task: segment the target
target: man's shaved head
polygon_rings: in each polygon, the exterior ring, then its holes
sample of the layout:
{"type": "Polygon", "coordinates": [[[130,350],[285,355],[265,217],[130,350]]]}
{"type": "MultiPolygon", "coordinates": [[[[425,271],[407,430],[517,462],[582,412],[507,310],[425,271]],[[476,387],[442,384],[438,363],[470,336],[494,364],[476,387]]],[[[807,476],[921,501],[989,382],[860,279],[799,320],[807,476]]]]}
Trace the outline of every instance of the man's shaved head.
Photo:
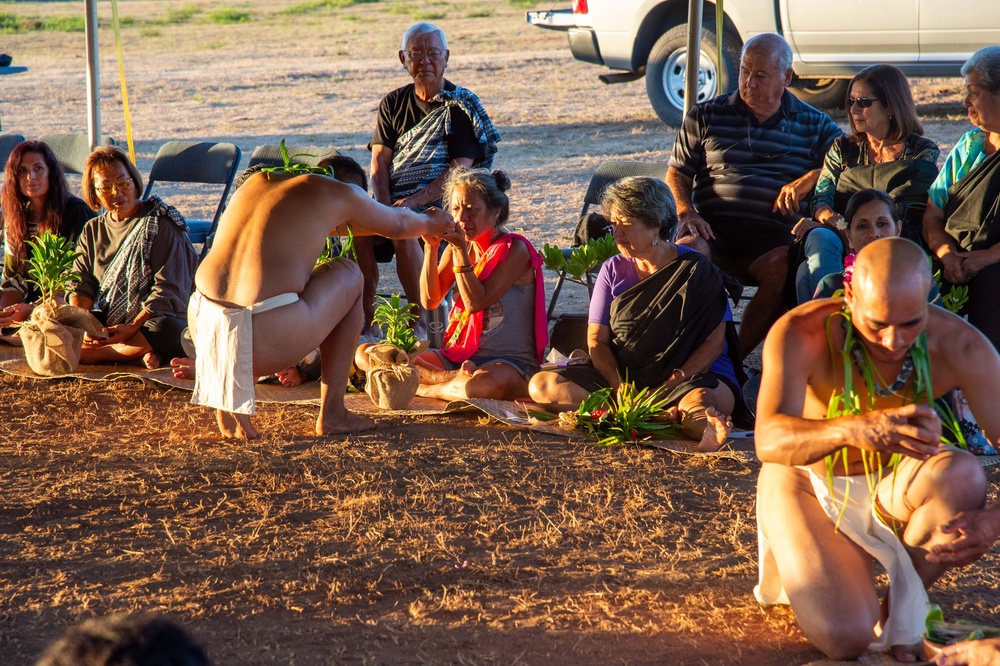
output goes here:
{"type": "Polygon", "coordinates": [[[845,297],[855,328],[864,340],[871,356],[877,361],[894,362],[902,359],[926,325],[929,309],[927,299],[932,280],[927,257],[919,246],[904,238],[893,237],[876,240],[858,252],[851,281],[845,284],[845,297]]]}
{"type": "Polygon", "coordinates": [[[854,290],[890,293],[892,289],[921,286],[924,296],[928,293],[931,287],[932,276],[927,256],[919,246],[905,238],[893,237],[876,240],[861,250],[856,257],[852,279],[852,286],[854,290]]]}

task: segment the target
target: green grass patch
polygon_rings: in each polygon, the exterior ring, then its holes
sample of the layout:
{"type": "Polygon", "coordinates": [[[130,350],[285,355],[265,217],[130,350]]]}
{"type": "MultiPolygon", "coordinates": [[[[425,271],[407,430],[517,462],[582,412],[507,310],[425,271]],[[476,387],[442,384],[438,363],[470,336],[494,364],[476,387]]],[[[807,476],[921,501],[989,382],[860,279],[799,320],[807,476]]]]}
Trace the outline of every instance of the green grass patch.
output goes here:
{"type": "Polygon", "coordinates": [[[307,1],[297,3],[277,12],[277,14],[288,15],[300,15],[328,9],[341,9],[360,4],[368,4],[377,2],[380,0],[305,0],[307,1]]]}
{"type": "Polygon", "coordinates": [[[220,24],[232,24],[249,22],[253,20],[253,15],[247,11],[237,9],[232,7],[223,6],[211,11],[208,15],[208,21],[220,24]]]}
{"type": "Polygon", "coordinates": [[[506,0],[506,3],[514,7],[525,9],[532,7],[537,4],[538,4],[537,0],[506,0]]]}
{"type": "Polygon", "coordinates": [[[466,18],[484,18],[492,16],[495,12],[491,9],[487,8],[479,8],[470,10],[465,14],[466,18]]]}
{"type": "Polygon", "coordinates": [[[420,21],[429,21],[438,20],[446,18],[449,14],[445,11],[419,10],[411,13],[411,17],[415,20],[420,21]]]}
{"type": "Polygon", "coordinates": [[[202,11],[198,5],[190,4],[175,8],[168,9],[163,17],[149,21],[149,23],[160,25],[176,25],[188,23],[202,11]]]}
{"type": "Polygon", "coordinates": [[[9,33],[20,32],[20,19],[12,14],[8,13],[0,13],[0,32],[9,33]]]}

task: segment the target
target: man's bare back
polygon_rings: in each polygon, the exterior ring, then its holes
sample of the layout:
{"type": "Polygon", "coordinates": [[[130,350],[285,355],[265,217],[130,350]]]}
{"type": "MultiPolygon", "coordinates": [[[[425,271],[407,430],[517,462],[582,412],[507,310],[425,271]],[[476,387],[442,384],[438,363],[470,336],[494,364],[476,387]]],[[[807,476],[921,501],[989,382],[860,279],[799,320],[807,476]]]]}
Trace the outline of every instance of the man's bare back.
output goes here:
{"type": "MultiPolygon", "coordinates": [[[[357,235],[377,234],[393,238],[414,238],[424,235],[440,235],[452,226],[451,216],[436,208],[420,213],[384,206],[372,200],[359,188],[322,175],[287,175],[260,173],[251,176],[238,188],[219,225],[214,244],[197,273],[192,312],[204,311],[206,320],[242,316],[240,311],[285,294],[289,303],[264,311],[252,311],[252,368],[237,367],[237,360],[222,357],[232,354],[224,322],[213,335],[199,334],[197,319],[189,317],[198,353],[196,381],[211,385],[213,377],[204,377],[203,366],[256,376],[274,373],[295,363],[318,346],[321,351],[321,409],[315,428],[320,435],[360,431],[374,426],[371,420],[347,411],[342,401],[363,318],[361,310],[362,276],[356,264],[343,258],[316,268],[315,264],[329,235],[350,229],[357,235]]],[[[218,411],[219,426],[224,436],[256,437],[247,412],[220,406],[233,404],[233,400],[211,398],[218,411]]],[[[252,410],[252,391],[237,389],[247,382],[231,380],[224,386],[235,388],[225,395],[236,396],[252,410]]],[[[195,397],[202,394],[197,383],[195,397]]]]}

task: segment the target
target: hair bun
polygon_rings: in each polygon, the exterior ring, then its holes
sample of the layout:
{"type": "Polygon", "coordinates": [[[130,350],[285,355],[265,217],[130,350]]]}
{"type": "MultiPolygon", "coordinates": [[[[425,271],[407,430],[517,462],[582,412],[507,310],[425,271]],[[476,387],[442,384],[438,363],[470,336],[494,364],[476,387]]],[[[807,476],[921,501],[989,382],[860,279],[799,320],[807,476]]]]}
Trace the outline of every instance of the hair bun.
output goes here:
{"type": "Polygon", "coordinates": [[[505,192],[510,189],[511,181],[505,172],[501,170],[494,170],[492,174],[496,181],[497,187],[500,192],[505,192]]]}

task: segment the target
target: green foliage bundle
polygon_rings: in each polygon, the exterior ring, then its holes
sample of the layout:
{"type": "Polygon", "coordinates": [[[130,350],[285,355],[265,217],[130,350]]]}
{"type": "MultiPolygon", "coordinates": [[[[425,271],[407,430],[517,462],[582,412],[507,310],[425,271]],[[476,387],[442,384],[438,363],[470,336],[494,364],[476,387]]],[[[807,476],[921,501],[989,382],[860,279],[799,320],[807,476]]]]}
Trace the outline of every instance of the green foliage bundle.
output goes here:
{"type": "Polygon", "coordinates": [[[554,271],[565,270],[573,279],[580,280],[587,273],[599,268],[605,261],[619,253],[612,234],[608,234],[599,239],[592,239],[586,244],[572,249],[568,258],[564,255],[563,250],[554,245],[544,244],[542,254],[546,269],[554,271]]]}
{"type": "Polygon", "coordinates": [[[565,412],[559,416],[562,422],[584,431],[596,439],[599,446],[607,446],[643,440],[671,431],[680,431],[680,426],[670,421],[670,413],[665,407],[667,394],[662,387],[637,389],[633,383],[628,382],[627,378],[617,389],[605,388],[591,393],[575,412],[565,412]]]}
{"type": "Polygon", "coordinates": [[[942,305],[951,312],[956,313],[962,309],[969,299],[969,289],[968,285],[952,285],[946,293],[943,288],[943,280],[941,270],[937,270],[933,276],[941,293],[942,305]]]}
{"type": "Polygon", "coordinates": [[[289,154],[285,143],[285,139],[281,139],[279,146],[281,155],[283,161],[282,165],[271,167],[265,167],[260,170],[266,174],[296,175],[316,174],[331,177],[336,177],[332,166],[323,167],[310,165],[295,160],[294,158],[301,157],[314,157],[316,156],[308,153],[297,153],[293,155],[289,154]]]}
{"type": "Polygon", "coordinates": [[[27,261],[28,266],[29,282],[37,286],[44,301],[52,301],[55,295],[65,292],[69,285],[80,280],[80,276],[72,271],[74,261],[82,254],[75,251],[75,244],[68,239],[49,232],[45,232],[27,243],[30,249],[30,255],[27,261]]]}
{"type": "Polygon", "coordinates": [[[403,304],[400,294],[394,294],[388,299],[382,297],[374,312],[373,321],[385,331],[385,342],[401,349],[409,354],[417,347],[417,340],[412,328],[412,323],[418,318],[408,304],[403,304]]]}

